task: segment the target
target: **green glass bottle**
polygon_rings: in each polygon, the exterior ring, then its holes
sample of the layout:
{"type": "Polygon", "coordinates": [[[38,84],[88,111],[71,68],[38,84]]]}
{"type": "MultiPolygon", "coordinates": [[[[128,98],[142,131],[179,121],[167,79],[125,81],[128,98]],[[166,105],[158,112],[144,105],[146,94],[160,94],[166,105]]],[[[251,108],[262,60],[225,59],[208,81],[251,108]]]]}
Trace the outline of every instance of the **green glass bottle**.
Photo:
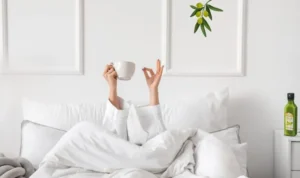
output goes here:
{"type": "Polygon", "coordinates": [[[295,103],[294,102],[294,93],[289,93],[287,94],[288,102],[284,109],[284,132],[285,136],[296,136],[297,134],[297,107],[295,103]]]}

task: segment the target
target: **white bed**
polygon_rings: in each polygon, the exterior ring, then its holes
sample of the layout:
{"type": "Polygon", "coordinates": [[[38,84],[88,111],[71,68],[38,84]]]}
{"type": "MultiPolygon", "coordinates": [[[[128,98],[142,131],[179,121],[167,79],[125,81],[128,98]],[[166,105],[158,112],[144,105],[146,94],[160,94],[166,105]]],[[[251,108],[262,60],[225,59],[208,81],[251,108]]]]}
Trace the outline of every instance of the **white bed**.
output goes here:
{"type": "Polygon", "coordinates": [[[24,112],[24,121],[22,125],[22,145],[20,154],[31,161],[37,169],[32,178],[45,177],[73,178],[80,177],[142,177],[146,178],[157,177],[196,177],[201,178],[208,177],[215,178],[219,177],[234,178],[247,174],[247,144],[241,144],[238,133],[239,126],[228,127],[227,118],[228,90],[216,93],[212,93],[202,98],[190,100],[181,100],[167,104],[161,105],[164,121],[167,131],[153,138],[141,147],[119,139],[105,130],[101,125],[105,109],[105,103],[84,105],[64,104],[46,104],[25,100],[23,104],[24,112]],[[138,151],[137,150],[148,149],[152,152],[138,151]],[[139,152],[139,159],[132,159],[139,152]],[[89,121],[89,123],[76,124],[82,121],[89,121]],[[182,117],[186,119],[182,123],[182,117]],[[153,171],[153,167],[158,168],[153,171]],[[102,158],[111,158],[106,160],[102,158]]]}

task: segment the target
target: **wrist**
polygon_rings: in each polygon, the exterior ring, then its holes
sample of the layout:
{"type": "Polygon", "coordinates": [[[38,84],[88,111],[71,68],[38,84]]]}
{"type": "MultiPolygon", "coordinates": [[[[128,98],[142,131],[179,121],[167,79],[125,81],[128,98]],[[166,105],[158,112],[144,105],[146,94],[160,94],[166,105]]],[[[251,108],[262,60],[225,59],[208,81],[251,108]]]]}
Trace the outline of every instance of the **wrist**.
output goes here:
{"type": "Polygon", "coordinates": [[[149,90],[150,94],[154,94],[158,93],[158,88],[149,88],[149,90]]]}
{"type": "Polygon", "coordinates": [[[117,93],[117,88],[115,87],[110,87],[109,89],[109,93],[112,94],[117,93]]]}
{"type": "Polygon", "coordinates": [[[150,91],[150,105],[152,106],[160,104],[159,103],[159,98],[158,94],[159,96],[158,89],[156,88],[151,88],[150,91]]]}
{"type": "Polygon", "coordinates": [[[115,89],[110,89],[109,92],[109,98],[113,100],[113,99],[117,98],[118,94],[117,96],[117,90],[115,89]]]}
{"type": "Polygon", "coordinates": [[[109,100],[119,111],[120,109],[120,105],[117,93],[117,90],[115,89],[110,89],[109,94],[109,100]]]}

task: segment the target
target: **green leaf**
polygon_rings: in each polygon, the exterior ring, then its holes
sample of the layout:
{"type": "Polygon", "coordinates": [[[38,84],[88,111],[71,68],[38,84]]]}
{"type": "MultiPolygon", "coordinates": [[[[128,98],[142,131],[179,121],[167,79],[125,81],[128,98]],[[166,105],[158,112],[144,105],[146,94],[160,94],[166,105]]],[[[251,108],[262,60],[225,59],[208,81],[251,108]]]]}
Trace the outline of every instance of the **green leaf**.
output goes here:
{"type": "Polygon", "coordinates": [[[203,18],[203,23],[206,28],[210,31],[211,31],[211,28],[207,21],[206,22],[205,18],[203,18]]]}
{"type": "Polygon", "coordinates": [[[195,16],[198,11],[197,9],[195,10],[194,11],[190,16],[191,17],[195,16]]]}
{"type": "Polygon", "coordinates": [[[207,4],[213,0],[209,0],[206,4],[207,4]]]}
{"type": "Polygon", "coordinates": [[[223,10],[219,8],[215,7],[211,5],[209,5],[207,6],[211,9],[210,10],[221,12],[223,12],[223,10]]]}
{"type": "Polygon", "coordinates": [[[193,13],[192,13],[190,17],[191,17],[195,16],[197,12],[201,11],[203,8],[199,8],[195,9],[193,13]]]}
{"type": "Polygon", "coordinates": [[[193,9],[197,9],[197,7],[193,5],[191,5],[189,6],[193,9]]]}
{"type": "Polygon", "coordinates": [[[212,14],[209,7],[207,6],[206,10],[207,10],[209,18],[211,19],[209,20],[213,20],[212,14]]]}
{"type": "Polygon", "coordinates": [[[204,25],[204,23],[201,24],[201,29],[204,36],[206,37],[207,35],[206,36],[206,31],[204,25]]]}
{"type": "Polygon", "coordinates": [[[194,30],[194,32],[195,34],[198,30],[200,25],[196,22],[194,30]]]}

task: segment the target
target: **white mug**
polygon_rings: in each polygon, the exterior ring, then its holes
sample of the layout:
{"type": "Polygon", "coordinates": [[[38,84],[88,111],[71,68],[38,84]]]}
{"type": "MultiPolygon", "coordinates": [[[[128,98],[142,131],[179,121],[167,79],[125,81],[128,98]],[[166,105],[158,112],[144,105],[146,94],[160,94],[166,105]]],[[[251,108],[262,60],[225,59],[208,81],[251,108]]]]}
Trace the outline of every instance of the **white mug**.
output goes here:
{"type": "Polygon", "coordinates": [[[126,61],[119,61],[117,62],[113,62],[112,64],[117,74],[119,80],[130,80],[134,74],[135,70],[135,63],[126,61]]]}

